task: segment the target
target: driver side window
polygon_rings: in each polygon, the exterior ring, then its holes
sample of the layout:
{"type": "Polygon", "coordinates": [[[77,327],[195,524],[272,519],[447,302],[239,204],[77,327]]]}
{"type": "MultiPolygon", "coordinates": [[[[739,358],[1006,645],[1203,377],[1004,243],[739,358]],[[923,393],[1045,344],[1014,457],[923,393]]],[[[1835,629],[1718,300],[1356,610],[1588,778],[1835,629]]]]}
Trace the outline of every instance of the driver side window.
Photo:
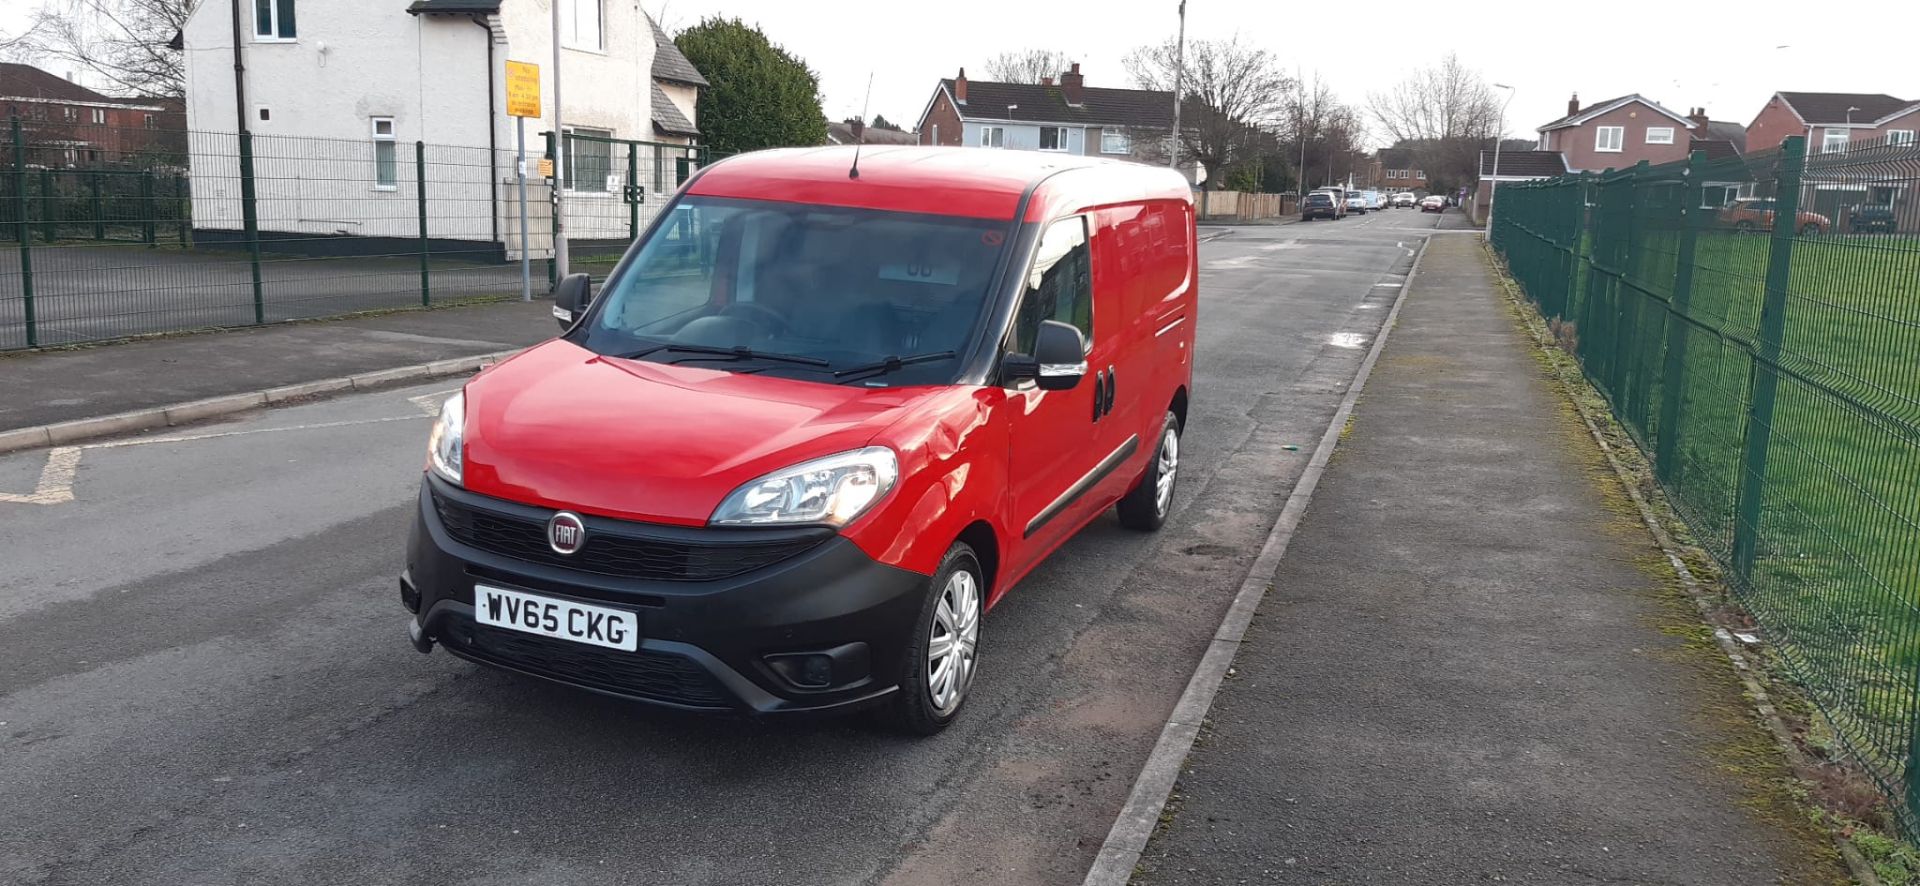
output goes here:
{"type": "Polygon", "coordinates": [[[1042,235],[1013,326],[1012,351],[1031,355],[1040,323],[1046,320],[1057,320],[1078,327],[1091,347],[1093,332],[1090,250],[1083,217],[1078,216],[1053,222],[1042,235]]]}

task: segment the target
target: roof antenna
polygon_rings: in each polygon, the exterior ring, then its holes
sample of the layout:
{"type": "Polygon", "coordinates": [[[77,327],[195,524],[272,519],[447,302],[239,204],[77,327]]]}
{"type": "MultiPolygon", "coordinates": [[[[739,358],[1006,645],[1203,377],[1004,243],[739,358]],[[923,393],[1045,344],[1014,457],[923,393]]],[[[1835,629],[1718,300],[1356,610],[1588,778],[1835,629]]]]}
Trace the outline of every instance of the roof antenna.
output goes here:
{"type": "Polygon", "coordinates": [[[864,144],[864,136],[866,129],[866,117],[870,105],[871,87],[873,80],[873,73],[870,69],[869,82],[867,86],[866,96],[863,100],[863,109],[859,119],[860,128],[856,143],[856,150],[849,173],[849,179],[859,179],[858,162],[861,149],[864,144]]]}

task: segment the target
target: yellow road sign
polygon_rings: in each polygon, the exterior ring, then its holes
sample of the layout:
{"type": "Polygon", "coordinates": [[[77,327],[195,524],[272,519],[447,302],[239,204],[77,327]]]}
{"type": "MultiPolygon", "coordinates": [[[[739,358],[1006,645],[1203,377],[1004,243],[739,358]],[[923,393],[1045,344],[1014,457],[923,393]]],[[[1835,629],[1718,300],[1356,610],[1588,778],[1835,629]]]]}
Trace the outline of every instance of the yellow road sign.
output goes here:
{"type": "Polygon", "coordinates": [[[554,175],[554,162],[552,158],[547,157],[543,157],[538,160],[538,170],[539,176],[546,178],[552,178],[554,175]]]}
{"type": "Polygon", "coordinates": [[[510,61],[506,63],[506,80],[507,112],[510,116],[523,117],[540,117],[542,113],[541,90],[538,64],[510,61]]]}

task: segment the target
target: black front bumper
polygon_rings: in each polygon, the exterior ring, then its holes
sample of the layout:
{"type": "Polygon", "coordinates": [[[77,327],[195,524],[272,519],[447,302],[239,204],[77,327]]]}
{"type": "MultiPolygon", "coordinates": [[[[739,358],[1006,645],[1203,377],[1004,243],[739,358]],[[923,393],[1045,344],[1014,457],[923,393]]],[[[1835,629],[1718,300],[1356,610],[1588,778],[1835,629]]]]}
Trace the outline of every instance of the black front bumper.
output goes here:
{"type": "Polygon", "coordinates": [[[587,517],[588,545],[578,567],[555,565],[561,558],[536,550],[497,528],[542,524],[553,511],[469,493],[428,474],[422,485],[401,586],[402,603],[415,614],[416,645],[426,648],[436,642],[462,658],[618,697],[687,710],[768,713],[857,708],[890,696],[918,616],[927,577],[876,562],[846,538],[812,529],[747,531],[656,526],[587,517]],[[474,583],[620,608],[637,614],[641,636],[638,651],[626,652],[475,623],[474,583]],[[627,554],[641,544],[645,557],[587,558],[596,539],[623,537],[627,554]],[[481,514],[494,531],[474,533],[471,514],[481,514]],[[803,673],[799,665],[824,655],[828,675],[821,685],[821,659],[803,673]]]}

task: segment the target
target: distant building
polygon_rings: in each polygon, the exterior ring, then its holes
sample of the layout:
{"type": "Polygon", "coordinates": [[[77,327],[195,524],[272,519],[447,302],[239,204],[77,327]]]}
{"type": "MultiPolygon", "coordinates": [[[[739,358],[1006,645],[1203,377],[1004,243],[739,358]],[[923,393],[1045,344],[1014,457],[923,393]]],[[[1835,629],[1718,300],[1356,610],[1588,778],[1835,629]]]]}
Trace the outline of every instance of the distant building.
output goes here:
{"type": "MultiPolygon", "coordinates": [[[[25,141],[34,146],[26,162],[44,168],[72,168],[141,163],[140,156],[177,148],[180,131],[184,128],[177,99],[112,97],[27,64],[0,63],[0,107],[7,118],[20,120],[25,141]]],[[[10,152],[10,145],[0,145],[10,152]]]]}
{"type": "Polygon", "coordinates": [[[838,145],[867,144],[912,145],[921,143],[918,134],[899,130],[864,126],[863,122],[856,120],[828,123],[828,143],[838,145]]]}
{"type": "Polygon", "coordinates": [[[1050,77],[1037,84],[968,80],[963,67],[954,78],[939,81],[916,127],[920,144],[1054,152],[1164,163],[1168,157],[1166,141],[1172,125],[1173,97],[1170,92],[1086,86],[1078,62],[1056,79],[1050,77]]]}
{"type": "Polygon", "coordinates": [[[1479,155],[1479,180],[1472,201],[1472,214],[1476,224],[1485,224],[1485,211],[1491,198],[1495,198],[1493,183],[1497,181],[1503,184],[1552,178],[1568,174],[1571,170],[1564,155],[1554,150],[1508,151],[1502,149],[1496,161],[1494,151],[1481,151],[1479,155]]]}
{"type": "Polygon", "coordinates": [[[1391,194],[1410,190],[1424,192],[1429,188],[1425,170],[1419,167],[1413,148],[1381,148],[1372,159],[1369,184],[1373,187],[1391,194]]]}
{"type": "Polygon", "coordinates": [[[1852,143],[1879,140],[1895,143],[1914,143],[1916,130],[1920,130],[1920,101],[1905,100],[1884,94],[1777,92],[1747,127],[1747,142],[1752,151],[1776,149],[1789,135],[1804,135],[1808,153],[1845,151],[1852,143]]]}
{"type": "MultiPolygon", "coordinates": [[[[461,240],[504,240],[517,219],[508,201],[516,121],[506,113],[504,64],[508,59],[540,65],[543,116],[526,120],[530,156],[545,152],[541,133],[558,129],[566,133],[561,157],[572,235],[578,239],[624,238],[631,227],[629,205],[637,200],[645,220],[675,191],[697,137],[697,96],[706,81],[638,5],[588,0],[560,0],[566,107],[555,113],[551,6],[495,0],[259,0],[241,5],[247,108],[236,110],[232,5],[197,3],[180,35],[186,66],[188,127],[198,133],[235,134],[240,115],[255,138],[262,228],[284,234],[416,238],[414,142],[428,145],[429,195],[481,209],[429,218],[432,236],[461,240]]],[[[195,224],[212,232],[238,230],[237,158],[216,139],[194,153],[195,224]]]]}

